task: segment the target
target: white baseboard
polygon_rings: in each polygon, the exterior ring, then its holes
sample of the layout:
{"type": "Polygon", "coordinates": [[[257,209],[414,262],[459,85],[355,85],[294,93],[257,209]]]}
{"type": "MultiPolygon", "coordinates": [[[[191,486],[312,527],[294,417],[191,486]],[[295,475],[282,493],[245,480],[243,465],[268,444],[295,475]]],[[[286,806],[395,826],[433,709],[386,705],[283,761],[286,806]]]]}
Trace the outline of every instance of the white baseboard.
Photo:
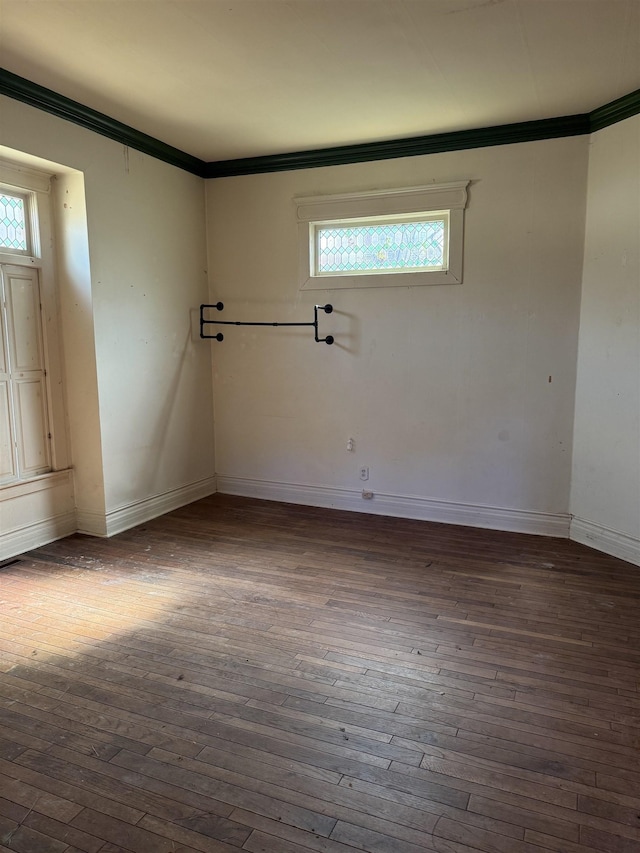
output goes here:
{"type": "Polygon", "coordinates": [[[57,539],[70,535],[76,531],[76,513],[72,510],[45,520],[27,525],[0,536],[0,559],[7,559],[47,544],[57,539]]]}
{"type": "MultiPolygon", "coordinates": [[[[214,476],[191,484],[109,511],[106,515],[105,533],[94,533],[93,535],[112,536],[137,525],[143,523],[183,506],[208,496],[216,492],[216,478],[214,476]]],[[[94,519],[94,529],[96,528],[94,519]]]]}
{"type": "Polygon", "coordinates": [[[571,521],[570,530],[570,539],[636,565],[640,567],[640,539],[631,536],[582,518],[574,516],[571,521]]]}
{"type": "Polygon", "coordinates": [[[219,493],[375,514],[414,519],[557,537],[568,538],[570,516],[566,514],[555,514],[444,501],[413,496],[404,496],[376,493],[372,499],[363,499],[361,491],[346,489],[266,481],[217,475],[217,489],[219,493]]]}
{"type": "Polygon", "coordinates": [[[107,530],[106,517],[104,513],[77,508],[77,532],[98,537],[107,537],[107,530]]]}

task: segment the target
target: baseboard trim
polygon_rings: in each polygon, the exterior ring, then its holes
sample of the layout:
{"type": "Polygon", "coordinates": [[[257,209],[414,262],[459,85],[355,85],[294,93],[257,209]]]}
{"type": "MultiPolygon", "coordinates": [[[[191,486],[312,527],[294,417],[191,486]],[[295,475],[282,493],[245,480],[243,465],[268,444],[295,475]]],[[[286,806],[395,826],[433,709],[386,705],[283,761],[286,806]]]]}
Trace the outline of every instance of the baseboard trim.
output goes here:
{"type": "Polygon", "coordinates": [[[570,539],[640,567],[640,539],[631,536],[588,520],[574,516],[571,521],[570,528],[570,539]]]}
{"type": "Polygon", "coordinates": [[[83,534],[99,537],[107,537],[107,532],[106,517],[104,512],[89,510],[84,510],[77,507],[77,532],[83,534]]]}
{"type": "Polygon", "coordinates": [[[47,519],[27,525],[0,536],[0,559],[4,560],[50,543],[51,542],[69,535],[76,531],[76,512],[72,510],[47,519]]]}
{"type": "Polygon", "coordinates": [[[376,493],[372,499],[363,499],[359,490],[355,490],[267,481],[217,475],[217,489],[219,493],[234,495],[381,515],[548,536],[568,538],[570,516],[566,514],[554,514],[480,505],[458,503],[418,497],[376,493]]]}
{"type": "Polygon", "coordinates": [[[107,512],[105,519],[105,533],[97,533],[92,535],[112,536],[137,525],[148,521],[180,507],[216,493],[216,477],[213,476],[185,486],[139,501],[118,508],[107,512]]]}

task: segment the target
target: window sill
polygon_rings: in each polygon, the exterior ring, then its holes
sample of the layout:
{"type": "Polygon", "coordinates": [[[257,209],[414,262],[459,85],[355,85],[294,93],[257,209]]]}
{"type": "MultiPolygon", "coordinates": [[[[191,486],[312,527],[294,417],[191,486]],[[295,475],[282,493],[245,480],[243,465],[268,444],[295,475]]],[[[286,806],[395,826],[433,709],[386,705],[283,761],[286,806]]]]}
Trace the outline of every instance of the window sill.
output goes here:
{"type": "Polygon", "coordinates": [[[28,480],[14,481],[0,486],[0,501],[8,500],[21,497],[25,495],[67,484],[71,481],[72,473],[72,468],[59,471],[54,471],[46,473],[28,480]]]}
{"type": "Polygon", "coordinates": [[[408,287],[459,284],[463,282],[450,270],[439,270],[430,272],[394,273],[361,274],[352,276],[347,275],[333,276],[313,276],[306,279],[301,286],[301,290],[321,290],[374,288],[387,287],[408,287]]]}

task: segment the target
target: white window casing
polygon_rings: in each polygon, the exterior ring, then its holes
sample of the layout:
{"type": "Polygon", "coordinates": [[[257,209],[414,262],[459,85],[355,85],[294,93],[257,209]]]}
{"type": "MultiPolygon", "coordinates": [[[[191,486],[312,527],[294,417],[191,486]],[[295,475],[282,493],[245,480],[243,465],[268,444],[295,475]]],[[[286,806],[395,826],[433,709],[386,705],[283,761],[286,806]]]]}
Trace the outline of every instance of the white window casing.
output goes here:
{"type": "Polygon", "coordinates": [[[378,190],[356,193],[295,198],[298,228],[300,290],[353,289],[372,287],[439,285],[463,283],[463,247],[464,213],[467,203],[468,180],[400,189],[378,190]],[[436,220],[444,224],[444,256],[435,266],[402,266],[391,269],[371,268],[354,270],[342,269],[335,272],[320,269],[317,252],[319,235],[329,229],[337,229],[376,226],[393,226],[399,223],[427,223],[436,220]]]}

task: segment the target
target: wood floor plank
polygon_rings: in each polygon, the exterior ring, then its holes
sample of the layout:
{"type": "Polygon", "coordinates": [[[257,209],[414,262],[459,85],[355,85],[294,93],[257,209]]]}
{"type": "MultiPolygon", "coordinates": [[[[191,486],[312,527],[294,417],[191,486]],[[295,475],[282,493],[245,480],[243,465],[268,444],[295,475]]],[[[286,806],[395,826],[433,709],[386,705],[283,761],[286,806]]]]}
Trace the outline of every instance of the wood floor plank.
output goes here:
{"type": "Polygon", "coordinates": [[[103,846],[103,840],[86,832],[77,829],[66,823],[49,818],[35,810],[26,816],[21,825],[53,839],[69,844],[76,850],[80,850],[84,853],[97,853],[103,846]]]}
{"type": "MultiPolygon", "coordinates": [[[[258,796],[253,799],[254,815],[249,821],[249,825],[282,837],[300,839],[300,819],[305,820],[310,812],[317,837],[328,826],[318,820],[317,814],[325,814],[380,831],[382,825],[391,837],[405,838],[407,828],[429,833],[436,819],[423,808],[424,803],[416,798],[413,806],[395,803],[391,813],[384,801],[377,797],[355,791],[348,787],[314,784],[300,785],[301,790],[296,791],[278,786],[272,786],[272,802],[263,799],[260,792],[269,789],[253,782],[252,789],[258,796]],[[267,825],[276,822],[279,829],[275,832],[267,825]],[[287,805],[302,807],[303,814],[297,809],[288,810],[287,805]],[[260,812],[255,812],[256,805],[260,806],[260,812]]],[[[247,792],[228,784],[217,784],[209,779],[197,776],[181,766],[176,772],[176,781],[180,780],[184,784],[196,785],[201,789],[237,805],[234,811],[237,821],[242,819],[237,814],[250,815],[245,802],[247,792]]],[[[163,778],[170,772],[162,763],[145,758],[145,772],[158,774],[163,778]]],[[[115,759],[124,766],[130,764],[131,757],[123,753],[115,759]]]]}
{"type": "Polygon", "coordinates": [[[31,829],[25,826],[0,817],[0,844],[9,845],[7,849],[19,853],[66,853],[69,847],[67,843],[31,829]]]}
{"type": "Polygon", "coordinates": [[[0,572],[0,853],[239,853],[419,853],[639,853],[640,842],[640,571],[574,542],[214,495],[107,540],[75,535],[35,550],[0,572]]]}
{"type": "MultiPolygon", "coordinates": [[[[243,848],[251,853],[310,853],[314,848],[307,846],[303,846],[294,842],[289,841],[285,841],[280,837],[260,832],[254,832],[245,844],[243,848]]],[[[325,842],[325,847],[320,849],[331,851],[331,847],[327,847],[325,842]]],[[[343,846],[342,853],[350,849],[343,846]]]]}
{"type": "Polygon", "coordinates": [[[35,808],[43,814],[67,822],[82,810],[81,806],[50,792],[41,790],[21,780],[6,776],[0,778],[0,796],[14,803],[30,808],[35,808]]]}
{"type": "MultiPolygon", "coordinates": [[[[93,809],[85,808],[71,821],[71,826],[97,836],[105,841],[139,853],[173,853],[175,845],[172,839],[124,822],[93,809]]],[[[184,853],[195,853],[196,848],[183,847],[184,853]]]]}
{"type": "MultiPolygon", "coordinates": [[[[499,819],[504,822],[521,827],[525,830],[537,831],[562,840],[577,842],[579,838],[579,826],[571,821],[561,819],[500,802],[498,798],[488,799],[474,794],[469,798],[468,811],[499,819]]],[[[527,833],[523,832],[523,839],[527,833]]]]}
{"type": "MultiPolygon", "coordinates": [[[[428,843],[429,837],[437,821],[434,815],[425,815],[419,819],[421,828],[417,830],[412,825],[417,823],[415,810],[398,807],[393,816],[393,820],[382,818],[372,814],[366,816],[367,829],[379,832],[387,837],[418,843],[428,843]],[[401,823],[410,813],[410,825],[401,823]]],[[[309,846],[314,850],[331,851],[337,853],[344,853],[345,847],[338,841],[316,835],[311,837],[297,828],[239,809],[234,812],[238,820],[252,827],[256,830],[279,838],[309,846]]],[[[359,817],[360,826],[366,821],[359,817]]]]}
{"type": "Polygon", "coordinates": [[[296,796],[292,788],[287,789],[270,782],[255,780],[201,763],[159,752],[151,755],[142,762],[123,752],[113,759],[121,766],[142,765],[145,773],[153,773],[159,778],[171,781],[197,793],[201,793],[236,807],[247,809],[266,816],[285,821],[300,828],[328,836],[336,820],[296,804],[304,797],[296,796]]]}
{"type": "Polygon", "coordinates": [[[355,825],[349,824],[339,820],[330,836],[331,840],[337,840],[344,844],[361,849],[365,849],[377,853],[421,853],[426,850],[436,850],[435,843],[431,835],[427,836],[415,834],[415,843],[409,841],[393,838],[388,835],[355,825]]]}
{"type": "Polygon", "coordinates": [[[237,853],[238,848],[242,846],[251,833],[251,828],[211,814],[205,813],[178,822],[149,815],[145,816],[138,825],[141,829],[147,830],[181,845],[188,845],[182,848],[186,850],[192,847],[204,853],[237,853]]]}
{"type": "MultiPolygon", "coordinates": [[[[80,786],[69,784],[51,777],[39,771],[35,771],[17,764],[12,764],[0,761],[0,779],[4,784],[6,780],[10,782],[17,779],[31,786],[39,803],[41,795],[44,802],[48,800],[42,794],[52,794],[57,797],[61,797],[80,806],[94,807],[99,803],[101,811],[134,825],[145,813],[133,808],[128,805],[102,798],[80,786]]],[[[28,800],[29,809],[33,804],[33,800],[28,800]]]]}

